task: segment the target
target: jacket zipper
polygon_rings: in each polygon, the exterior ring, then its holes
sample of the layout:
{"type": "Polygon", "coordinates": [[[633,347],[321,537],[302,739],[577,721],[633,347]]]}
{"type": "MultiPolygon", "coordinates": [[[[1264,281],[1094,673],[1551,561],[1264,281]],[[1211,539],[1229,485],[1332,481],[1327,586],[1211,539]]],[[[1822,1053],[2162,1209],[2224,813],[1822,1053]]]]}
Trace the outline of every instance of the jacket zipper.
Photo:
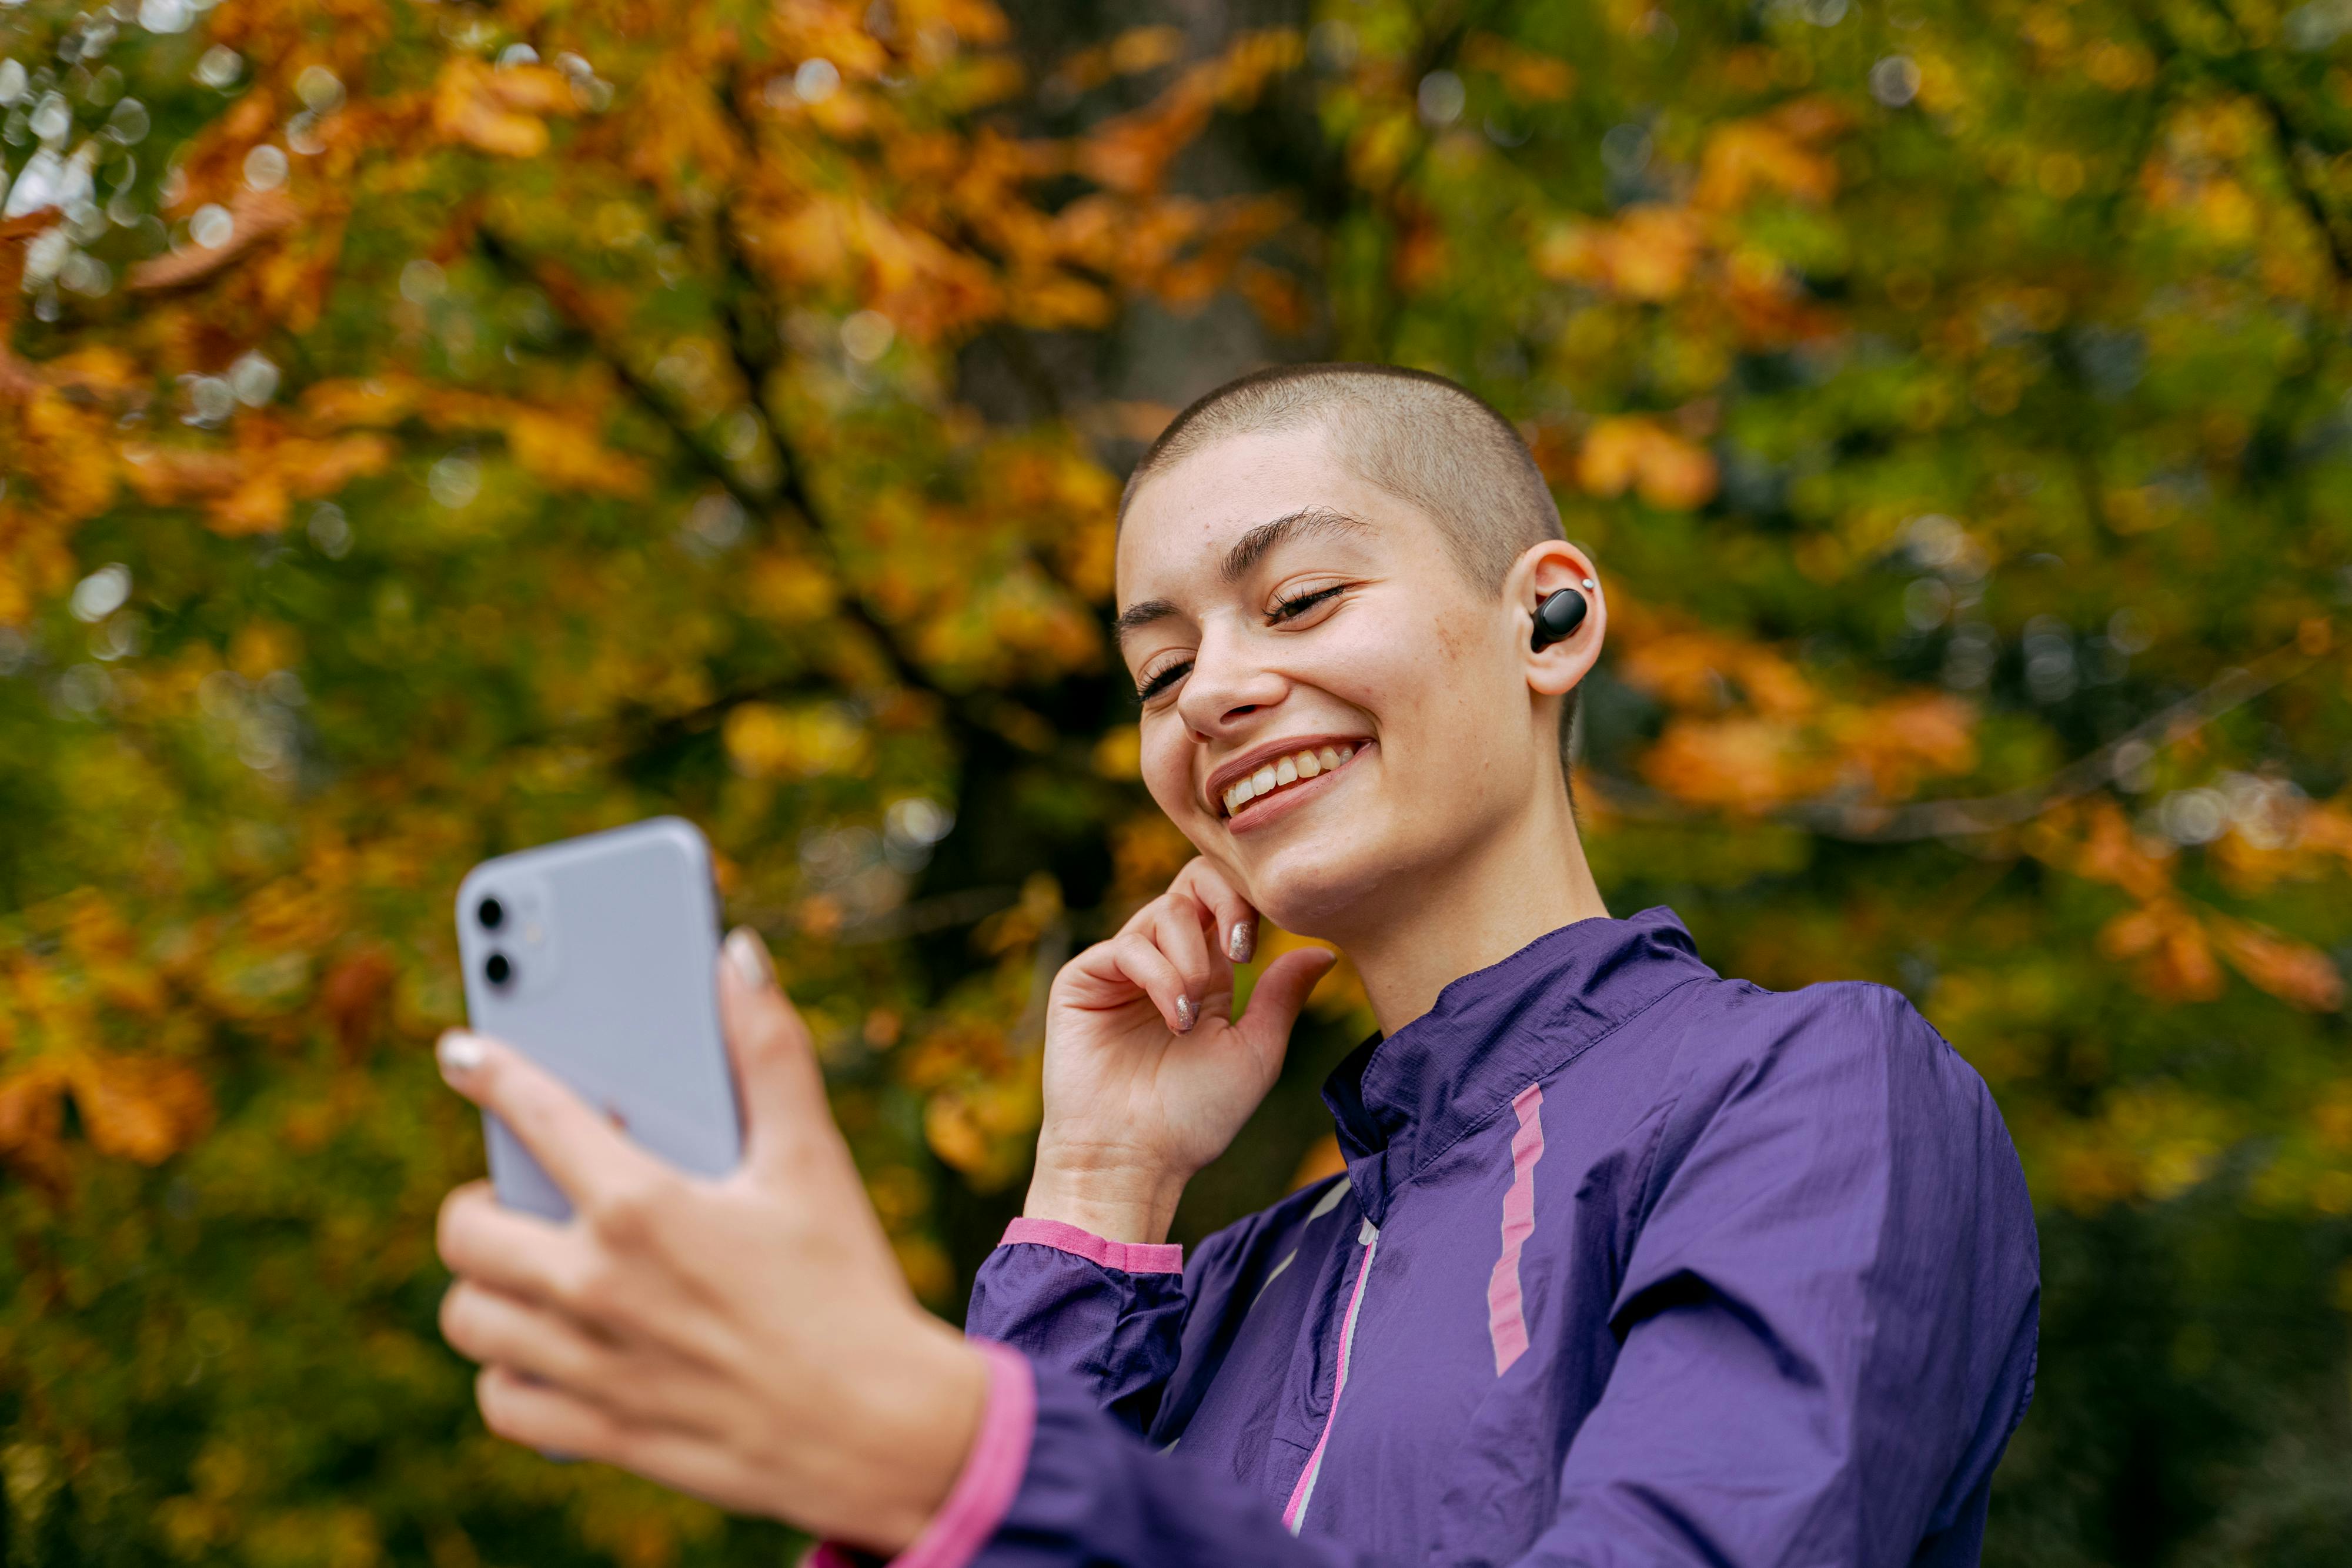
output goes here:
{"type": "Polygon", "coordinates": [[[1379,1238],[1379,1230],[1367,1218],[1360,1228],[1359,1240],[1364,1250],[1355,1285],[1343,1321],[1331,1399],[1321,1433],[1284,1512],[1284,1523],[1292,1534],[1298,1534],[1318,1480],[1326,1448],[1348,1377],[1352,1341],[1360,1312],[1379,1238]]]}

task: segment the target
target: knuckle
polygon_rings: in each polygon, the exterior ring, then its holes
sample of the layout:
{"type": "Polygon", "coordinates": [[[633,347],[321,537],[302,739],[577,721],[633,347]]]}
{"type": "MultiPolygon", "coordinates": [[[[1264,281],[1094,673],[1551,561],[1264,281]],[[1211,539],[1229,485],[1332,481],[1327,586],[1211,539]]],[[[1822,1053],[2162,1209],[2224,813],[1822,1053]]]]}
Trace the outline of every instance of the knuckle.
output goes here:
{"type": "Polygon", "coordinates": [[[572,1317],[588,1317],[620,1273],[600,1249],[577,1253],[551,1270],[545,1281],[546,1293],[555,1306],[572,1317]]]}
{"type": "Polygon", "coordinates": [[[666,1195],[666,1185],[653,1173],[641,1171],[614,1181],[593,1199],[588,1214],[595,1232],[609,1244],[628,1249],[641,1248],[653,1238],[666,1195]]]}
{"type": "Polygon", "coordinates": [[[782,1004],[764,1010],[749,1024],[745,1041],[748,1051],[755,1056],[771,1061],[789,1060],[811,1046],[806,1028],[795,1009],[782,1004]]]}

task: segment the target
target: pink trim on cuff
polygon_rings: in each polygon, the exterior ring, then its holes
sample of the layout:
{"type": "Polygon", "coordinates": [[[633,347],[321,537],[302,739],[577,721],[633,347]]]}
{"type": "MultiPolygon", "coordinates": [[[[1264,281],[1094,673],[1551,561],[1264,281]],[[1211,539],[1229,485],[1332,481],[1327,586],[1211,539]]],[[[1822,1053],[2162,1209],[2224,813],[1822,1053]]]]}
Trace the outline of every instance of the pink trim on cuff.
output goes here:
{"type": "Polygon", "coordinates": [[[1000,1245],[1022,1243],[1039,1244],[1077,1256],[1106,1268],[1138,1273],[1181,1272],[1183,1265],[1181,1245],[1129,1243],[1108,1240],[1072,1225],[1049,1219],[1021,1218],[1012,1220],[1000,1245]]]}
{"type": "MultiPolygon", "coordinates": [[[[1034,1372],[1025,1357],[1013,1348],[987,1340],[971,1341],[991,1363],[990,1388],[971,1451],[943,1504],[917,1539],[889,1562],[888,1568],[967,1568],[1001,1525],[1025,1476],[1035,1424],[1036,1395],[1034,1372]]],[[[855,1559],[837,1543],[822,1542],[803,1560],[803,1568],[855,1568],[855,1559]]]]}

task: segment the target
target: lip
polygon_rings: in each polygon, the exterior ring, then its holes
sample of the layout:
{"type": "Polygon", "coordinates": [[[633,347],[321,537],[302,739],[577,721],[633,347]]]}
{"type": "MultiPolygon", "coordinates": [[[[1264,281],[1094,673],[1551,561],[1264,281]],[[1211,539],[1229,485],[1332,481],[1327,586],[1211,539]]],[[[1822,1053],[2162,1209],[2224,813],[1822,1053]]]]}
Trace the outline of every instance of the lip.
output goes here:
{"type": "Polygon", "coordinates": [[[1323,780],[1345,770],[1377,743],[1364,735],[1334,733],[1282,737],[1253,748],[1213,771],[1205,785],[1205,798],[1211,813],[1236,832],[1286,813],[1286,802],[1300,803],[1321,791],[1323,780]],[[1313,779],[1285,787],[1272,795],[1250,802],[1231,817],[1224,815],[1222,798],[1226,789],[1264,766],[1303,750],[1339,745],[1350,746],[1354,753],[1347,763],[1313,779]]]}

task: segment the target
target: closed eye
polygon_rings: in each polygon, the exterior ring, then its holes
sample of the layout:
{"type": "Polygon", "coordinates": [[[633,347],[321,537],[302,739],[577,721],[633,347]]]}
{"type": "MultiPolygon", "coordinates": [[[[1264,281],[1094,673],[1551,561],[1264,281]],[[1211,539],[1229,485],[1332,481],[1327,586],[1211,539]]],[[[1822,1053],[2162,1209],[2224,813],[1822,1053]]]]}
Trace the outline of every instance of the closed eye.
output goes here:
{"type": "Polygon", "coordinates": [[[1295,619],[1310,610],[1347,591],[1353,585],[1342,583],[1278,601],[1266,614],[1267,623],[1275,624],[1295,619]]]}
{"type": "Polygon", "coordinates": [[[1139,688],[1137,695],[1139,702],[1148,702],[1182,678],[1192,668],[1192,660],[1183,660],[1168,666],[1154,674],[1139,688]]]}

